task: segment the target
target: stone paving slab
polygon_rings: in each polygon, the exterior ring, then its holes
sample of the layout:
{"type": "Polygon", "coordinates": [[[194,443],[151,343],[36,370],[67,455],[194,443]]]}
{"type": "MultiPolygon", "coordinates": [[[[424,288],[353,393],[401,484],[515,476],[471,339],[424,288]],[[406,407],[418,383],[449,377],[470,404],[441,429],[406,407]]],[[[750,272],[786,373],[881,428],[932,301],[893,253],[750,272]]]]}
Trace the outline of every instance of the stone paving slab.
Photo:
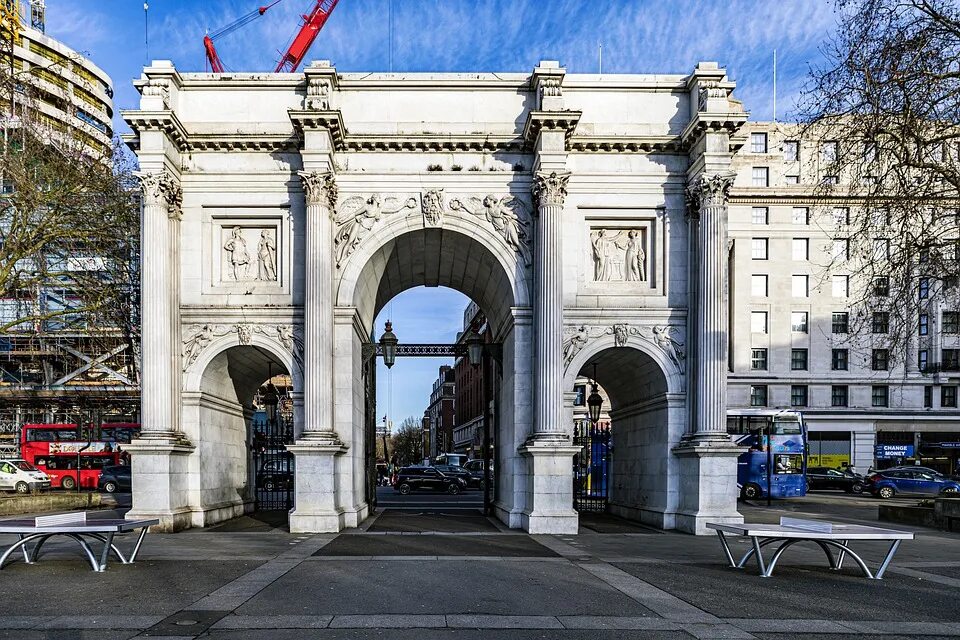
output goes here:
{"type": "Polygon", "coordinates": [[[525,535],[467,536],[389,536],[343,535],[316,552],[317,556],[425,556],[429,557],[446,556],[536,557],[554,557],[558,555],[525,535]]]}
{"type": "MultiPolygon", "coordinates": [[[[505,629],[390,629],[379,631],[368,629],[321,629],[303,630],[279,629],[270,631],[270,640],[471,640],[690,640],[692,636],[682,631],[631,631],[627,635],[623,630],[505,629]]],[[[211,629],[205,637],[215,640],[264,640],[263,632],[259,630],[223,630],[211,629]]]]}

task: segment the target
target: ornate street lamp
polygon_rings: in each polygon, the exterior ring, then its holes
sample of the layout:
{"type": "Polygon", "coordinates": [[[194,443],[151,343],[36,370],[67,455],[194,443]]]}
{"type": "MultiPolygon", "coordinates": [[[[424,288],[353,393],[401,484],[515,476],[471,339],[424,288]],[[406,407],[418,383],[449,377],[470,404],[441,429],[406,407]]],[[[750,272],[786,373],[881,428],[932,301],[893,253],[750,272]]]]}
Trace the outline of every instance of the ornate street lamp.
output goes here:
{"type": "Polygon", "coordinates": [[[591,392],[587,400],[589,419],[594,426],[599,422],[603,401],[601,396],[598,391],[598,386],[596,380],[596,363],[593,363],[594,372],[593,373],[593,378],[591,382],[591,392]]]}
{"type": "Polygon", "coordinates": [[[379,343],[381,347],[384,363],[389,370],[395,363],[396,359],[398,339],[392,331],[392,323],[388,320],[385,324],[385,330],[380,339],[379,343]]]}
{"type": "Polygon", "coordinates": [[[268,381],[265,392],[262,397],[262,403],[265,409],[267,415],[268,423],[272,425],[275,424],[279,402],[279,395],[275,386],[272,382],[268,381]]]}
{"type": "Polygon", "coordinates": [[[468,361],[474,368],[479,367],[482,362],[484,347],[484,342],[482,338],[476,331],[471,328],[469,333],[465,341],[466,342],[468,361]]]}

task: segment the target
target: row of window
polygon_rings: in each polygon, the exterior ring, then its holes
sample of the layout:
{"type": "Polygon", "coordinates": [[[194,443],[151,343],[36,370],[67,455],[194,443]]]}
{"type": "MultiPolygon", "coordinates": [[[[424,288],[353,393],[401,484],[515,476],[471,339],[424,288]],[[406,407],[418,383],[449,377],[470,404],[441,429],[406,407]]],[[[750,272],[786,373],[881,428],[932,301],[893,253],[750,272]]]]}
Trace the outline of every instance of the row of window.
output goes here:
{"type": "MultiPolygon", "coordinates": [[[[806,226],[810,224],[810,212],[809,207],[802,206],[800,207],[792,207],[790,221],[792,225],[802,226],[806,226]]],[[[751,223],[754,225],[770,225],[770,214],[769,207],[759,206],[751,207],[751,223]]],[[[845,226],[850,224],[850,212],[849,207],[833,207],[831,217],[834,224],[838,226],[845,226]]]]}
{"type": "MultiPolygon", "coordinates": [[[[932,144],[921,150],[932,162],[942,162],[945,151],[956,157],[960,157],[960,144],[953,142],[948,149],[944,149],[944,144],[932,144]]],[[[837,160],[839,145],[837,141],[828,140],[820,142],[819,153],[821,164],[831,164],[837,160]]],[[[860,144],[861,158],[864,164],[871,164],[877,161],[880,154],[877,142],[873,140],[863,140],[860,144]]],[[[755,132],[750,134],[750,153],[763,154],[768,154],[768,134],[763,132],[755,132]]],[[[798,140],[785,140],[782,144],[783,161],[788,162],[798,162],[800,158],[800,145],[798,140]]]]}
{"type": "MultiPolygon", "coordinates": [[[[769,389],[767,385],[750,385],[750,407],[768,407],[769,389]]],[[[958,408],[958,387],[954,385],[945,385],[940,387],[940,407],[947,408],[958,408]]],[[[792,407],[808,407],[809,395],[809,385],[791,385],[790,403],[792,407]]],[[[849,385],[831,385],[831,407],[849,407],[849,385]]],[[[872,385],[871,390],[871,407],[889,407],[889,387],[885,385],[872,385]]],[[[924,408],[933,408],[934,387],[929,385],[924,387],[924,408]]]]}
{"type": "MultiPolygon", "coordinates": [[[[960,370],[960,349],[942,349],[940,368],[945,371],[955,371],[960,370]]],[[[871,368],[875,371],[888,371],[890,364],[890,355],[888,349],[871,349],[871,368]]],[[[808,371],[809,361],[809,350],[805,348],[792,348],[791,353],[791,370],[800,371],[808,371]]],[[[831,349],[831,370],[838,371],[845,371],[849,369],[849,350],[842,348],[831,349]]],[[[768,369],[768,348],[752,348],[751,353],[751,370],[764,371],[768,369]]],[[[929,349],[920,349],[918,353],[918,367],[921,372],[930,369],[929,354],[929,349]]]]}
{"type": "MultiPolygon", "coordinates": [[[[870,327],[873,334],[887,334],[890,330],[890,313],[885,311],[872,312],[870,327]]],[[[833,312],[831,318],[831,334],[850,334],[849,312],[833,312]]],[[[769,333],[769,311],[751,311],[751,333],[769,333]]],[[[942,334],[960,334],[960,312],[943,312],[942,317],[942,334]]],[[[791,332],[808,333],[809,313],[805,311],[791,311],[791,332]]],[[[764,275],[753,275],[751,284],[752,296],[765,297],[768,293],[768,277],[764,275]]],[[[918,331],[920,336],[929,336],[930,324],[929,314],[919,313],[918,331]]],[[[794,295],[797,296],[798,286],[794,280],[794,295]]]]}

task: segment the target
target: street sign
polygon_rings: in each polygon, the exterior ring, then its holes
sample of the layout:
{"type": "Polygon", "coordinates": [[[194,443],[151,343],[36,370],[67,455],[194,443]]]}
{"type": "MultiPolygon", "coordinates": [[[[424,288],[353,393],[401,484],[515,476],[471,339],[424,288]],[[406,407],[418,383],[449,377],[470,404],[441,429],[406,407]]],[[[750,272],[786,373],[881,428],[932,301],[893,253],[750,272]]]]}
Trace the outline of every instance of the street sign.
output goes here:
{"type": "Polygon", "coordinates": [[[906,458],[913,457],[914,453],[914,446],[903,444],[877,444],[875,447],[875,459],[885,459],[906,458]]]}
{"type": "Polygon", "coordinates": [[[960,449],[960,442],[942,442],[937,445],[941,448],[950,449],[960,449]]]}

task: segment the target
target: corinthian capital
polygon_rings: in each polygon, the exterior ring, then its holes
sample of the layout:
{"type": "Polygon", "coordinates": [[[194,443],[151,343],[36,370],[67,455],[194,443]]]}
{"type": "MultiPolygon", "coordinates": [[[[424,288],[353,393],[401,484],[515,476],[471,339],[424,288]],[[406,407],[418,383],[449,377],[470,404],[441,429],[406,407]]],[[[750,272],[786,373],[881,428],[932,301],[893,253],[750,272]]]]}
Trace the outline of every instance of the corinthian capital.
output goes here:
{"type": "Polygon", "coordinates": [[[735,172],[722,172],[711,176],[701,175],[697,181],[688,187],[687,193],[688,207],[698,210],[704,207],[715,206],[726,206],[728,199],[728,193],[733,184],[735,177],[735,172]]]}
{"type": "Polygon", "coordinates": [[[169,217],[178,220],[182,219],[182,189],[178,183],[166,170],[155,172],[137,172],[133,175],[138,179],[143,196],[145,206],[162,206],[166,208],[169,217]]]}
{"type": "Polygon", "coordinates": [[[563,205],[565,199],[567,195],[566,187],[570,176],[570,172],[564,172],[559,174],[555,172],[548,174],[544,172],[538,172],[534,177],[532,189],[533,195],[539,206],[552,205],[563,205]]]}
{"type": "Polygon", "coordinates": [[[332,213],[335,209],[338,197],[338,190],[333,172],[321,172],[313,171],[311,172],[301,171],[297,173],[301,179],[307,204],[319,204],[327,206],[332,213]]]}

